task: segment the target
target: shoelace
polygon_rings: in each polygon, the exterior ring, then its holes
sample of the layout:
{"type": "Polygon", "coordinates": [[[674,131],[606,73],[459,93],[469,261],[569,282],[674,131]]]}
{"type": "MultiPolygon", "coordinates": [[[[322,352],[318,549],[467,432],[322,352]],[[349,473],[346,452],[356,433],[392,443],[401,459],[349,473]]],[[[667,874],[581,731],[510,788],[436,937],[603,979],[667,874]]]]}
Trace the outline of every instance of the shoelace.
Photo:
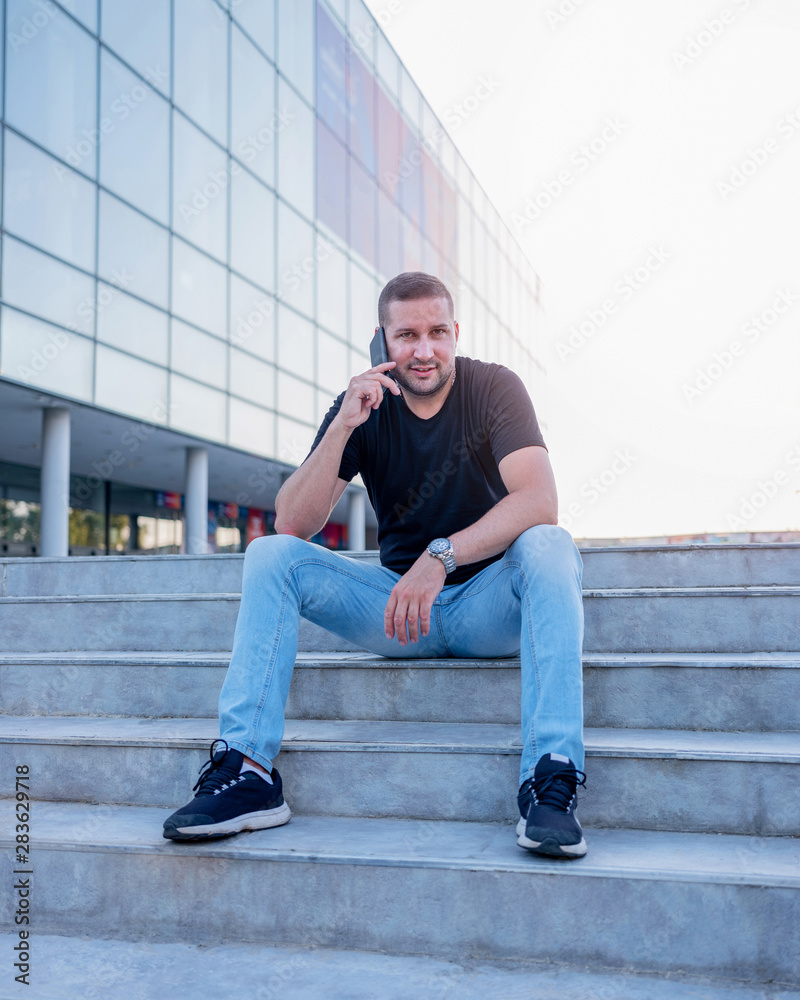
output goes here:
{"type": "Polygon", "coordinates": [[[567,810],[578,786],[586,786],[586,773],[575,768],[565,768],[546,775],[538,780],[534,779],[532,783],[532,792],[538,804],[552,807],[567,810]],[[577,780],[580,774],[581,779],[577,780]]]}
{"type": "Polygon", "coordinates": [[[227,787],[238,779],[239,775],[237,768],[232,764],[224,765],[230,748],[225,740],[220,739],[214,741],[211,745],[209,753],[209,760],[205,762],[200,771],[199,777],[193,789],[199,795],[213,794],[227,787]],[[225,751],[219,760],[215,760],[215,748],[219,743],[224,744],[225,751]]]}

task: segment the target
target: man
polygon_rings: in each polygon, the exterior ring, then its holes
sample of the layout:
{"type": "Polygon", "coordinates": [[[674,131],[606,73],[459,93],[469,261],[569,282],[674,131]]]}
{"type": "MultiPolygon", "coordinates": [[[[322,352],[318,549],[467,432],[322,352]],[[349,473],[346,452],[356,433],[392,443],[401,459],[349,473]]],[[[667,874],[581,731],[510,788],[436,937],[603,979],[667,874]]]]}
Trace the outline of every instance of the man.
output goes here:
{"type": "Polygon", "coordinates": [[[197,797],[166,820],[164,836],[176,840],[199,839],[279,825],[291,818],[272,759],[279,753],[284,727],[284,709],[296,655],[301,616],[386,657],[487,657],[521,655],[523,754],[520,771],[518,844],[538,854],[576,859],[587,851],[575,810],[577,784],[583,784],[581,647],[582,643],[581,558],[568,532],[557,526],[557,494],[548,455],[529,396],[517,374],[502,366],[454,356],[459,334],[450,293],[436,277],[411,271],[391,280],[382,291],[378,309],[390,360],[352,378],[326,415],[307,458],[282,487],[276,500],[276,535],[254,540],[247,549],[231,664],[220,695],[220,750],[215,743],[196,787],[197,797]],[[381,566],[369,565],[307,542],[323,527],[351,478],[360,471],[377,516],[381,566]]]}

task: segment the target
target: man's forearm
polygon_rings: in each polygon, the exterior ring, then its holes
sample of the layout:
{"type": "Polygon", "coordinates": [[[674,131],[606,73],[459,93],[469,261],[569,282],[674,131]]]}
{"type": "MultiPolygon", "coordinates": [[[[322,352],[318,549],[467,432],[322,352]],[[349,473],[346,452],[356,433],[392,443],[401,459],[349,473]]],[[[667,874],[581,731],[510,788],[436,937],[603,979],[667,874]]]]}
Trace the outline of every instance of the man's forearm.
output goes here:
{"type": "Polygon", "coordinates": [[[309,538],[320,531],[329,518],[343,452],[352,431],[334,420],[331,424],[317,447],[309,457],[289,478],[280,489],[275,501],[276,511],[275,527],[277,532],[297,535],[302,538],[309,538]]]}
{"type": "Polygon", "coordinates": [[[449,536],[457,566],[473,563],[505,551],[522,532],[537,524],[557,524],[557,519],[549,505],[542,501],[540,491],[521,489],[507,495],[474,524],[449,536]]]}

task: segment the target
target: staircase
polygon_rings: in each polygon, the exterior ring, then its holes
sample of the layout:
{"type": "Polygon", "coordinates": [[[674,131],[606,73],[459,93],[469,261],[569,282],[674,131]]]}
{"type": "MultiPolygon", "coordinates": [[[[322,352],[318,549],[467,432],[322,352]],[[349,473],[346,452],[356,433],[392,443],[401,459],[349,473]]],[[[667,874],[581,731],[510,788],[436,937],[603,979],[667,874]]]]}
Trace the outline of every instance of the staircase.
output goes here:
{"type": "Polygon", "coordinates": [[[800,544],[584,549],[586,788],[578,802],[590,853],[578,862],[548,861],[517,848],[513,831],[520,749],[518,659],[386,660],[358,650],[324,630],[303,621],[279,766],[293,818],[287,826],[202,844],[171,843],[160,837],[163,819],[186,800],[217,731],[216,707],[237,616],[243,555],[3,560],[0,597],[0,838],[4,891],[0,896],[4,955],[19,941],[14,923],[12,802],[15,767],[29,765],[32,808],[31,981],[38,991],[23,992],[6,962],[0,997],[180,997],[505,998],[800,998],[800,544]]]}

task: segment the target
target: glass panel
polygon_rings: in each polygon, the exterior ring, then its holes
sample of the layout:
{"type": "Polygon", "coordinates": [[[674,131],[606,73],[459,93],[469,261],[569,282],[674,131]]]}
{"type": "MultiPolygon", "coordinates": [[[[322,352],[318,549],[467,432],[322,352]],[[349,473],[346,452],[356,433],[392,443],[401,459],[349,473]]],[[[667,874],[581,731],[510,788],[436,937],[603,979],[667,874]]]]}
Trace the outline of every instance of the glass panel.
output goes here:
{"type": "Polygon", "coordinates": [[[351,320],[349,332],[351,344],[368,354],[369,345],[377,324],[377,302],[374,281],[362,270],[351,262],[350,267],[350,306],[351,320]]]}
{"type": "Polygon", "coordinates": [[[402,145],[402,154],[398,172],[399,176],[398,184],[399,202],[406,216],[419,227],[422,216],[422,181],[421,172],[422,154],[419,144],[411,131],[403,121],[401,125],[402,145]]]}
{"type": "MultiPolygon", "coordinates": [[[[281,413],[300,421],[313,422],[315,400],[314,395],[314,387],[310,384],[301,381],[285,373],[280,373],[278,380],[278,408],[281,413]]],[[[309,449],[314,436],[312,431],[312,440],[309,444],[309,449]]]]}
{"type": "Polygon", "coordinates": [[[443,166],[452,179],[455,177],[456,165],[455,167],[456,152],[454,144],[446,133],[442,136],[441,143],[441,153],[443,166]]]}
{"type": "Polygon", "coordinates": [[[309,219],[314,219],[314,114],[286,84],[280,81],[278,99],[279,114],[284,122],[278,134],[278,193],[309,219]]]}
{"type": "Polygon", "coordinates": [[[103,309],[98,308],[97,337],[101,340],[163,366],[168,365],[168,318],[167,314],[111,286],[101,284],[99,288],[106,291],[98,293],[98,304],[103,303],[103,309]]]}
{"type": "Polygon", "coordinates": [[[257,360],[251,355],[232,347],[230,351],[230,392],[263,406],[275,408],[275,380],[276,370],[273,365],[257,360]]]}
{"type": "Polygon", "coordinates": [[[414,82],[405,67],[401,63],[400,72],[401,94],[402,107],[405,113],[418,132],[420,126],[420,102],[421,98],[420,93],[414,82]]]}
{"type": "Polygon", "coordinates": [[[170,373],[170,425],[173,429],[185,431],[195,436],[224,442],[227,436],[226,425],[227,395],[222,392],[185,378],[178,374],[170,373]]]}
{"type": "Polygon", "coordinates": [[[169,236],[167,231],[105,192],[100,191],[99,267],[98,273],[112,283],[124,286],[127,290],[151,301],[165,309],[168,307],[169,253],[169,236]]]}
{"type": "Polygon", "coordinates": [[[359,165],[355,159],[350,156],[349,169],[350,191],[350,245],[357,252],[372,266],[377,266],[376,241],[376,208],[377,188],[374,182],[359,165]]]}
{"type": "Polygon", "coordinates": [[[314,254],[314,230],[309,224],[282,202],[279,202],[278,215],[278,297],[309,316],[313,316],[313,276],[316,265],[314,254]]]}
{"type": "Polygon", "coordinates": [[[180,240],[173,237],[172,310],[175,314],[222,337],[227,337],[226,320],[227,305],[226,300],[226,270],[180,240]]]}
{"type": "Polygon", "coordinates": [[[95,404],[112,410],[129,414],[151,422],[156,414],[163,414],[167,395],[167,371],[99,344],[97,348],[97,366],[95,404]]]}
{"type": "Polygon", "coordinates": [[[368,63],[372,64],[374,59],[374,40],[378,30],[376,23],[362,0],[350,0],[348,14],[348,27],[354,44],[368,63]]]}
{"type": "Polygon", "coordinates": [[[94,332],[95,300],[95,284],[94,279],[7,236],[3,243],[2,292],[4,301],[71,329],[92,336],[94,332]]]}
{"type": "Polygon", "coordinates": [[[228,442],[230,446],[264,456],[272,457],[274,452],[275,418],[274,414],[244,401],[229,397],[230,429],[228,442]]]}
{"type": "Polygon", "coordinates": [[[91,401],[92,395],[93,355],[94,341],[75,333],[70,333],[4,306],[0,315],[0,368],[6,377],[18,380],[74,398],[91,401]]]}
{"type": "Polygon", "coordinates": [[[456,213],[457,211],[455,190],[443,175],[441,191],[442,200],[441,204],[442,208],[441,248],[443,255],[454,269],[456,263],[458,250],[456,213]]]}
{"type": "Polygon", "coordinates": [[[347,339],[347,256],[326,240],[323,246],[322,240],[318,236],[318,258],[320,262],[317,269],[317,314],[318,322],[343,337],[347,339]]]}
{"type": "Polygon", "coordinates": [[[422,260],[421,237],[418,229],[402,215],[401,217],[401,225],[403,233],[403,259],[404,263],[403,270],[408,271],[420,270],[422,260]]]}
{"type": "Polygon", "coordinates": [[[96,176],[96,153],[99,140],[96,117],[96,41],[52,4],[42,6],[28,0],[9,0],[7,11],[7,57],[6,120],[73,166],[92,177],[96,176]]]}
{"type": "MultiPolygon", "coordinates": [[[[86,25],[93,32],[97,33],[97,0],[59,0],[62,6],[66,8],[71,14],[86,25]]],[[[42,4],[43,9],[47,10],[48,4],[42,4]]]]}
{"type": "Polygon", "coordinates": [[[228,19],[211,0],[174,0],[175,36],[174,98],[176,104],[200,126],[222,144],[227,143],[228,64],[227,47],[228,19]]]}
{"type": "Polygon", "coordinates": [[[382,89],[378,87],[377,94],[378,162],[377,161],[378,182],[391,198],[396,201],[401,200],[399,187],[401,166],[401,137],[403,133],[401,117],[395,106],[382,89]]]}
{"type": "MultiPolygon", "coordinates": [[[[301,376],[311,382],[314,378],[314,328],[311,322],[301,317],[291,310],[280,304],[278,312],[277,342],[278,358],[280,368],[301,376]]],[[[284,376],[282,371],[278,376],[280,400],[280,386],[284,376]]],[[[311,410],[307,410],[304,419],[310,419],[311,410]]]]}
{"type": "Polygon", "coordinates": [[[275,287],[275,195],[242,169],[238,168],[232,176],[231,205],[231,267],[270,291],[275,287]]]}
{"type": "Polygon", "coordinates": [[[377,67],[380,78],[385,83],[390,94],[397,100],[399,94],[398,83],[399,59],[384,35],[382,31],[378,31],[376,38],[376,49],[377,67]]]}
{"type": "Polygon", "coordinates": [[[275,323],[276,303],[273,297],[252,286],[235,275],[231,275],[230,280],[231,307],[230,318],[230,339],[232,343],[269,361],[275,361],[274,331],[275,323]]]}
{"type": "Polygon", "coordinates": [[[134,3],[127,3],[116,0],[103,0],[102,21],[103,40],[152,84],[164,94],[169,95],[170,81],[170,0],[138,0],[134,3]]]}
{"type": "Polygon", "coordinates": [[[277,0],[278,20],[278,67],[309,103],[313,103],[313,88],[314,66],[313,60],[314,14],[313,0],[277,0]]]}
{"type": "Polygon", "coordinates": [[[274,68],[235,26],[232,32],[231,133],[231,150],[252,171],[271,186],[275,187],[275,138],[278,130],[283,124],[276,115],[275,104],[276,73],[274,68]]]}
{"type": "Polygon", "coordinates": [[[423,213],[421,227],[424,235],[437,249],[441,246],[442,220],[441,175],[438,167],[427,153],[422,152],[422,164],[420,169],[422,182],[422,205],[423,213]]]}
{"type": "Polygon", "coordinates": [[[275,54],[274,36],[275,32],[275,15],[274,4],[270,2],[266,3],[262,0],[228,0],[228,5],[234,19],[238,22],[256,43],[274,62],[275,54]]]}
{"type": "Polygon", "coordinates": [[[318,348],[318,372],[317,383],[329,389],[335,398],[341,392],[347,388],[349,383],[348,366],[348,346],[319,328],[317,332],[318,348]]]}
{"type": "Polygon", "coordinates": [[[120,62],[104,50],[101,54],[101,99],[100,120],[103,137],[100,152],[100,182],[162,223],[169,224],[169,105],[164,99],[123,66],[120,62]]]}
{"type": "Polygon", "coordinates": [[[223,341],[204,333],[173,318],[171,322],[171,343],[170,366],[173,370],[210,384],[222,389],[226,389],[227,375],[227,359],[228,345],[223,341]]]}
{"type": "Polygon", "coordinates": [[[70,262],[87,270],[95,271],[95,185],[10,132],[5,131],[4,207],[4,227],[31,242],[70,262]]]}
{"type": "Polygon", "coordinates": [[[344,26],[347,22],[347,0],[326,0],[327,7],[337,16],[344,26]]]}
{"type": "Polygon", "coordinates": [[[287,418],[279,415],[277,419],[277,435],[278,441],[277,456],[279,460],[291,465],[299,466],[308,454],[316,434],[316,429],[305,426],[287,418]]]}
{"type": "Polygon", "coordinates": [[[343,240],[347,242],[347,209],[346,194],[347,158],[345,149],[321,121],[317,121],[317,214],[319,219],[343,240]]]}
{"type": "Polygon", "coordinates": [[[182,116],[174,114],[173,204],[173,229],[198,246],[222,260],[226,260],[227,222],[227,186],[230,179],[227,154],[205,136],[182,116]]]}
{"type": "Polygon", "coordinates": [[[348,107],[349,125],[349,143],[351,151],[356,155],[369,174],[375,176],[377,165],[376,136],[376,87],[374,78],[371,72],[357,55],[351,51],[349,66],[348,107]]]}
{"type": "Polygon", "coordinates": [[[346,142],[347,113],[346,78],[346,46],[343,32],[320,4],[317,9],[317,114],[342,141],[346,142]]]}

